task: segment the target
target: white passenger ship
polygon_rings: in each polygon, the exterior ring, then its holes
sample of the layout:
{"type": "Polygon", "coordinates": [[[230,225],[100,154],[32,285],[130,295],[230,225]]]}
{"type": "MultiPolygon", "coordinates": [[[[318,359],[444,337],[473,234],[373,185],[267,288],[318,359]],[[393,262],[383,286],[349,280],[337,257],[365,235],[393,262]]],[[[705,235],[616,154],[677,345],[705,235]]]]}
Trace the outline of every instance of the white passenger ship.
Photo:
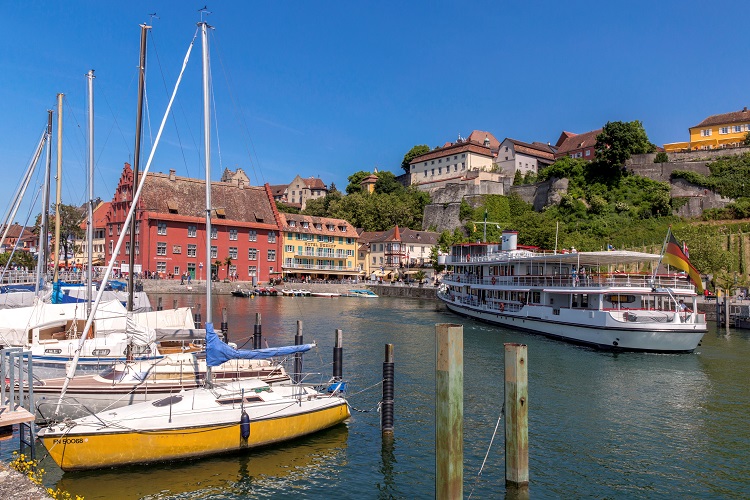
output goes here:
{"type": "Polygon", "coordinates": [[[695,288],[684,274],[654,274],[652,270],[659,265],[661,255],[628,251],[610,251],[553,253],[517,248],[517,231],[503,231],[502,244],[491,243],[463,244],[453,246],[446,262],[449,271],[445,276],[438,296],[452,312],[490,323],[540,334],[566,341],[602,349],[670,353],[691,352],[698,346],[707,329],[705,314],[697,313],[697,296],[695,288]]]}

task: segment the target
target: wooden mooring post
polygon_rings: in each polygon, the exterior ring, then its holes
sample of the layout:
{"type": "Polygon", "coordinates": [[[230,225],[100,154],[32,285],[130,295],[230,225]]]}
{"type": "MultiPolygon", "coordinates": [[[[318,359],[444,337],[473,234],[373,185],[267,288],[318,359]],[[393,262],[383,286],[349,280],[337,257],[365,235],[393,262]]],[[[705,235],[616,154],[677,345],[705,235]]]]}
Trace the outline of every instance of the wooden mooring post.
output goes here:
{"type": "Polygon", "coordinates": [[[383,365],[383,380],[381,410],[381,432],[383,435],[390,434],[392,435],[394,431],[394,374],[395,370],[394,359],[394,344],[385,344],[385,359],[383,365]]]}
{"type": "Polygon", "coordinates": [[[260,349],[262,340],[261,329],[261,313],[256,313],[256,321],[254,326],[253,341],[253,349],[260,349]]]}
{"type": "Polygon", "coordinates": [[[336,381],[342,381],[343,367],[342,369],[343,361],[343,335],[341,329],[335,329],[335,345],[333,349],[333,365],[332,378],[336,381]]]}
{"type": "Polygon", "coordinates": [[[450,500],[463,498],[463,326],[454,324],[436,324],[436,477],[436,498],[440,500],[450,500]]]}
{"type": "Polygon", "coordinates": [[[225,307],[223,308],[222,309],[222,315],[221,330],[223,334],[224,342],[228,344],[228,321],[227,308],[225,307]]]}
{"type": "Polygon", "coordinates": [[[194,320],[195,328],[201,328],[201,323],[202,319],[200,310],[201,304],[199,303],[195,306],[194,311],[194,320]]]}
{"type": "MultiPolygon", "coordinates": [[[[295,353],[294,356],[293,370],[292,379],[294,383],[300,383],[302,380],[302,353],[295,353]]],[[[303,323],[301,320],[297,320],[297,328],[294,343],[294,345],[303,345],[303,323]]]]}
{"type": "Polygon", "coordinates": [[[529,479],[528,460],[528,388],[527,365],[527,346],[522,344],[506,343],[505,348],[505,382],[504,386],[505,424],[506,486],[521,491],[528,488],[529,479]]]}

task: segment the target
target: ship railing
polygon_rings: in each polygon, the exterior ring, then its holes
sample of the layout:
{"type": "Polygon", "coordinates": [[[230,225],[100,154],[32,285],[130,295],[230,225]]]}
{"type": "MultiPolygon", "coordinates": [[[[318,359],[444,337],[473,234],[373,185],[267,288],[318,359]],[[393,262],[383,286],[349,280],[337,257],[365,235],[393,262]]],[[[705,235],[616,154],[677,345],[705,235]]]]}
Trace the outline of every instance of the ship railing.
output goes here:
{"type": "Polygon", "coordinates": [[[682,292],[692,292],[696,289],[683,275],[657,275],[654,279],[651,275],[619,273],[612,273],[573,275],[504,275],[479,277],[472,274],[454,273],[444,275],[443,281],[458,284],[498,286],[533,287],[575,287],[598,288],[616,287],[629,288],[667,288],[682,292]]]}

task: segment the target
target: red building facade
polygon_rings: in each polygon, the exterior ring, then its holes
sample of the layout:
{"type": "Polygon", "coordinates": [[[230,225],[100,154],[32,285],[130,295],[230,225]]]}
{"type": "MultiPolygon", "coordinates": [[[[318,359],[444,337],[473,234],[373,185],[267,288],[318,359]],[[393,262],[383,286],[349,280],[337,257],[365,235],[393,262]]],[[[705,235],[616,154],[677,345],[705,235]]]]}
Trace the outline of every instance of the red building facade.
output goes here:
{"type": "MultiPolygon", "coordinates": [[[[206,256],[205,181],[176,176],[174,169],[168,174],[148,173],[135,215],[136,225],[134,244],[135,258],[135,271],[148,275],[158,274],[160,278],[179,277],[188,272],[192,279],[202,280],[212,275],[219,279],[236,276],[239,280],[265,282],[281,274],[282,255],[281,251],[280,218],[268,185],[261,187],[221,182],[211,182],[212,203],[211,220],[212,227],[210,255],[206,256]]],[[[133,172],[130,165],[126,163],[106,218],[106,249],[107,261],[111,260],[119,235],[126,230],[124,223],[132,200],[133,172]]],[[[131,247],[129,235],[124,241],[117,256],[117,269],[127,273],[131,247]]]]}

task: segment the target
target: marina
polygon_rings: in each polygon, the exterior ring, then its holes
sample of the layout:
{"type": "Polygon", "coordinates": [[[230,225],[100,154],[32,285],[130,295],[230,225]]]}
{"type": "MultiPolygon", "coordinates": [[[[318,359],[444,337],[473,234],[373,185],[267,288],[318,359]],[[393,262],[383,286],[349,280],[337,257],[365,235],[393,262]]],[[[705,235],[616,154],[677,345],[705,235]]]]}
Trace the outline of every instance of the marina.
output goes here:
{"type": "MultiPolygon", "coordinates": [[[[750,467],[745,459],[750,443],[746,382],[750,377],[746,360],[750,353],[750,337],[747,332],[732,330],[728,336],[711,325],[700,347],[692,354],[671,355],[602,352],[477,322],[436,309],[437,302],[383,298],[373,302],[344,297],[327,302],[323,312],[318,298],[284,300],[268,296],[243,301],[227,295],[216,297],[215,308],[229,307],[229,340],[240,345],[252,339],[251,317],[260,312],[264,319],[264,340],[274,346],[291,342],[298,318],[305,321],[305,341],[317,340],[318,349],[305,354],[305,370],[329,374],[335,328],[344,332],[344,377],[350,382],[349,401],[355,411],[347,422],[319,434],[284,444],[222,457],[93,471],[62,473],[47,457],[42,460],[47,482],[88,498],[132,498],[291,497],[397,497],[432,498],[434,494],[435,323],[455,322],[464,325],[464,492],[472,491],[502,405],[503,344],[510,341],[529,345],[529,416],[530,492],[534,497],[665,498],[683,497],[718,498],[750,495],[750,467]],[[377,409],[383,344],[394,343],[396,372],[395,431],[392,443],[382,442],[377,409]]],[[[502,431],[498,434],[473,494],[478,498],[497,498],[505,493],[502,431]]],[[[164,297],[168,304],[177,299],[179,307],[196,305],[202,298],[185,294],[164,297]]],[[[8,461],[16,440],[0,443],[2,458],[8,461]]]]}

